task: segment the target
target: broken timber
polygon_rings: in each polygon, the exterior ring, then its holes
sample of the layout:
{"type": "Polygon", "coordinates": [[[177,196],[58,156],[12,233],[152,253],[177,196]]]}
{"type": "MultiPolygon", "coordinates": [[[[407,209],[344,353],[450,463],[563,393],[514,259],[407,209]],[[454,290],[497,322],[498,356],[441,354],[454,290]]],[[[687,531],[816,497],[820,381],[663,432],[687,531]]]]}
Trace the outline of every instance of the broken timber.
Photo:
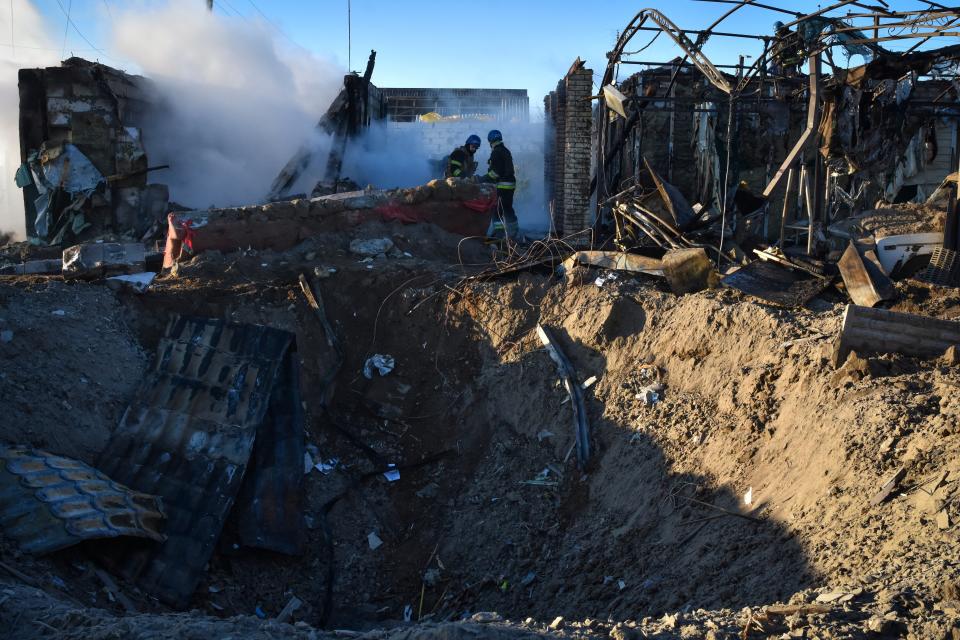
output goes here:
{"type": "Polygon", "coordinates": [[[556,364],[565,388],[572,401],[575,433],[575,443],[579,468],[584,469],[590,455],[589,428],[586,412],[583,389],[577,378],[575,369],[569,359],[561,350],[556,339],[548,329],[538,323],[537,332],[542,344],[546,347],[551,358],[556,364]]]}
{"type": "Polygon", "coordinates": [[[882,301],[892,299],[895,295],[895,291],[892,281],[884,274],[879,266],[872,261],[863,257],[852,240],[839,261],[838,266],[849,296],[854,303],[866,307],[873,307],[882,301]]]}
{"type": "Polygon", "coordinates": [[[578,251],[564,261],[563,266],[568,271],[577,265],[589,265],[619,271],[625,271],[643,273],[648,275],[663,276],[663,266],[661,260],[636,254],[608,251],[578,251]]]}
{"type": "Polygon", "coordinates": [[[880,309],[875,309],[854,305],[846,305],[840,332],[835,345],[834,361],[838,367],[843,363],[850,351],[881,353],[901,353],[908,356],[931,357],[942,355],[949,347],[960,344],[960,322],[880,309]]]}
{"type": "Polygon", "coordinates": [[[870,499],[870,506],[874,507],[879,505],[886,501],[895,491],[906,474],[906,467],[899,467],[894,473],[884,484],[878,492],[870,499]]]}

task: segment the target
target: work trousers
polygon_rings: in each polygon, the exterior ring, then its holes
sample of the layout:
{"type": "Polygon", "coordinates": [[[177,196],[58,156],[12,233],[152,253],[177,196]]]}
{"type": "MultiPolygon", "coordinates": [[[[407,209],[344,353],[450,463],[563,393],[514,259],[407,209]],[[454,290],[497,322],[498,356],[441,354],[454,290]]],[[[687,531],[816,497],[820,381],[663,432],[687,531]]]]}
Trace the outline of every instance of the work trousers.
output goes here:
{"type": "Polygon", "coordinates": [[[517,236],[519,229],[518,220],[513,207],[514,189],[509,189],[497,188],[497,202],[496,209],[493,215],[493,230],[494,236],[505,235],[512,238],[517,236]]]}

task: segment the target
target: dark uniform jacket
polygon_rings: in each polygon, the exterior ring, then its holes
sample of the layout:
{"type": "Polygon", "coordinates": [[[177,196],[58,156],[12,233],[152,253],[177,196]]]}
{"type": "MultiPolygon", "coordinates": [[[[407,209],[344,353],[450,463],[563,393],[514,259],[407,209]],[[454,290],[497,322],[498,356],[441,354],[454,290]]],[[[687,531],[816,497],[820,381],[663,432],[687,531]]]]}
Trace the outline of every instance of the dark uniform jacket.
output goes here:
{"type": "Polygon", "coordinates": [[[445,173],[445,177],[455,177],[466,178],[474,175],[478,165],[464,145],[456,148],[449,156],[445,173]]]}
{"type": "Polygon", "coordinates": [[[516,179],[514,171],[514,166],[511,153],[502,142],[497,142],[492,148],[488,163],[489,169],[487,175],[487,179],[491,182],[496,183],[498,188],[514,189],[516,186],[516,179]]]}

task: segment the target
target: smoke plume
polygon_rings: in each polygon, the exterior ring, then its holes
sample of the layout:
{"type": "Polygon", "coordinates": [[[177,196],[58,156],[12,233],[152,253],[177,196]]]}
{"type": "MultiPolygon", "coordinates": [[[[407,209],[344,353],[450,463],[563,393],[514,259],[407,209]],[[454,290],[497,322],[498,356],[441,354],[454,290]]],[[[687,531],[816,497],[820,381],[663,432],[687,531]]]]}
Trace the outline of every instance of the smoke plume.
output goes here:
{"type": "Polygon", "coordinates": [[[11,34],[15,35],[16,46],[0,45],[0,229],[12,229],[16,236],[22,238],[24,234],[23,202],[20,190],[14,183],[14,175],[20,164],[19,137],[19,98],[17,73],[19,68],[54,65],[59,63],[60,48],[48,34],[48,27],[32,3],[27,0],[15,0],[0,9],[0,42],[10,42],[11,34]]]}
{"type": "Polygon", "coordinates": [[[114,49],[134,62],[156,84],[162,101],[145,127],[144,138],[151,164],[170,164],[172,169],[156,175],[156,179],[171,186],[171,199],[191,207],[224,206],[261,202],[273,179],[298,147],[311,137],[316,122],[340,89],[344,72],[331,61],[282,43],[270,24],[227,18],[203,11],[200,3],[173,0],[157,8],[144,11],[127,10],[115,16],[114,49]]]}

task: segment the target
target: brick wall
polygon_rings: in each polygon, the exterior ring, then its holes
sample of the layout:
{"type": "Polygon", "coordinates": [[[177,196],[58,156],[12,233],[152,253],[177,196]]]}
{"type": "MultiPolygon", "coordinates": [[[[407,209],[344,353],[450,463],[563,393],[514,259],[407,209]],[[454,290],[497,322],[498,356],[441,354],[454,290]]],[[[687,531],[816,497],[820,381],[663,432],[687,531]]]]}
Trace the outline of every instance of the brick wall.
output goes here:
{"type": "MultiPolygon", "coordinates": [[[[582,63],[577,61],[555,90],[544,98],[546,121],[545,148],[550,157],[545,162],[545,176],[546,196],[553,226],[559,236],[568,236],[590,228],[592,221],[589,187],[591,175],[592,141],[592,70],[584,68],[582,63]]],[[[588,236],[584,234],[577,238],[578,245],[590,242],[588,236]]]]}

